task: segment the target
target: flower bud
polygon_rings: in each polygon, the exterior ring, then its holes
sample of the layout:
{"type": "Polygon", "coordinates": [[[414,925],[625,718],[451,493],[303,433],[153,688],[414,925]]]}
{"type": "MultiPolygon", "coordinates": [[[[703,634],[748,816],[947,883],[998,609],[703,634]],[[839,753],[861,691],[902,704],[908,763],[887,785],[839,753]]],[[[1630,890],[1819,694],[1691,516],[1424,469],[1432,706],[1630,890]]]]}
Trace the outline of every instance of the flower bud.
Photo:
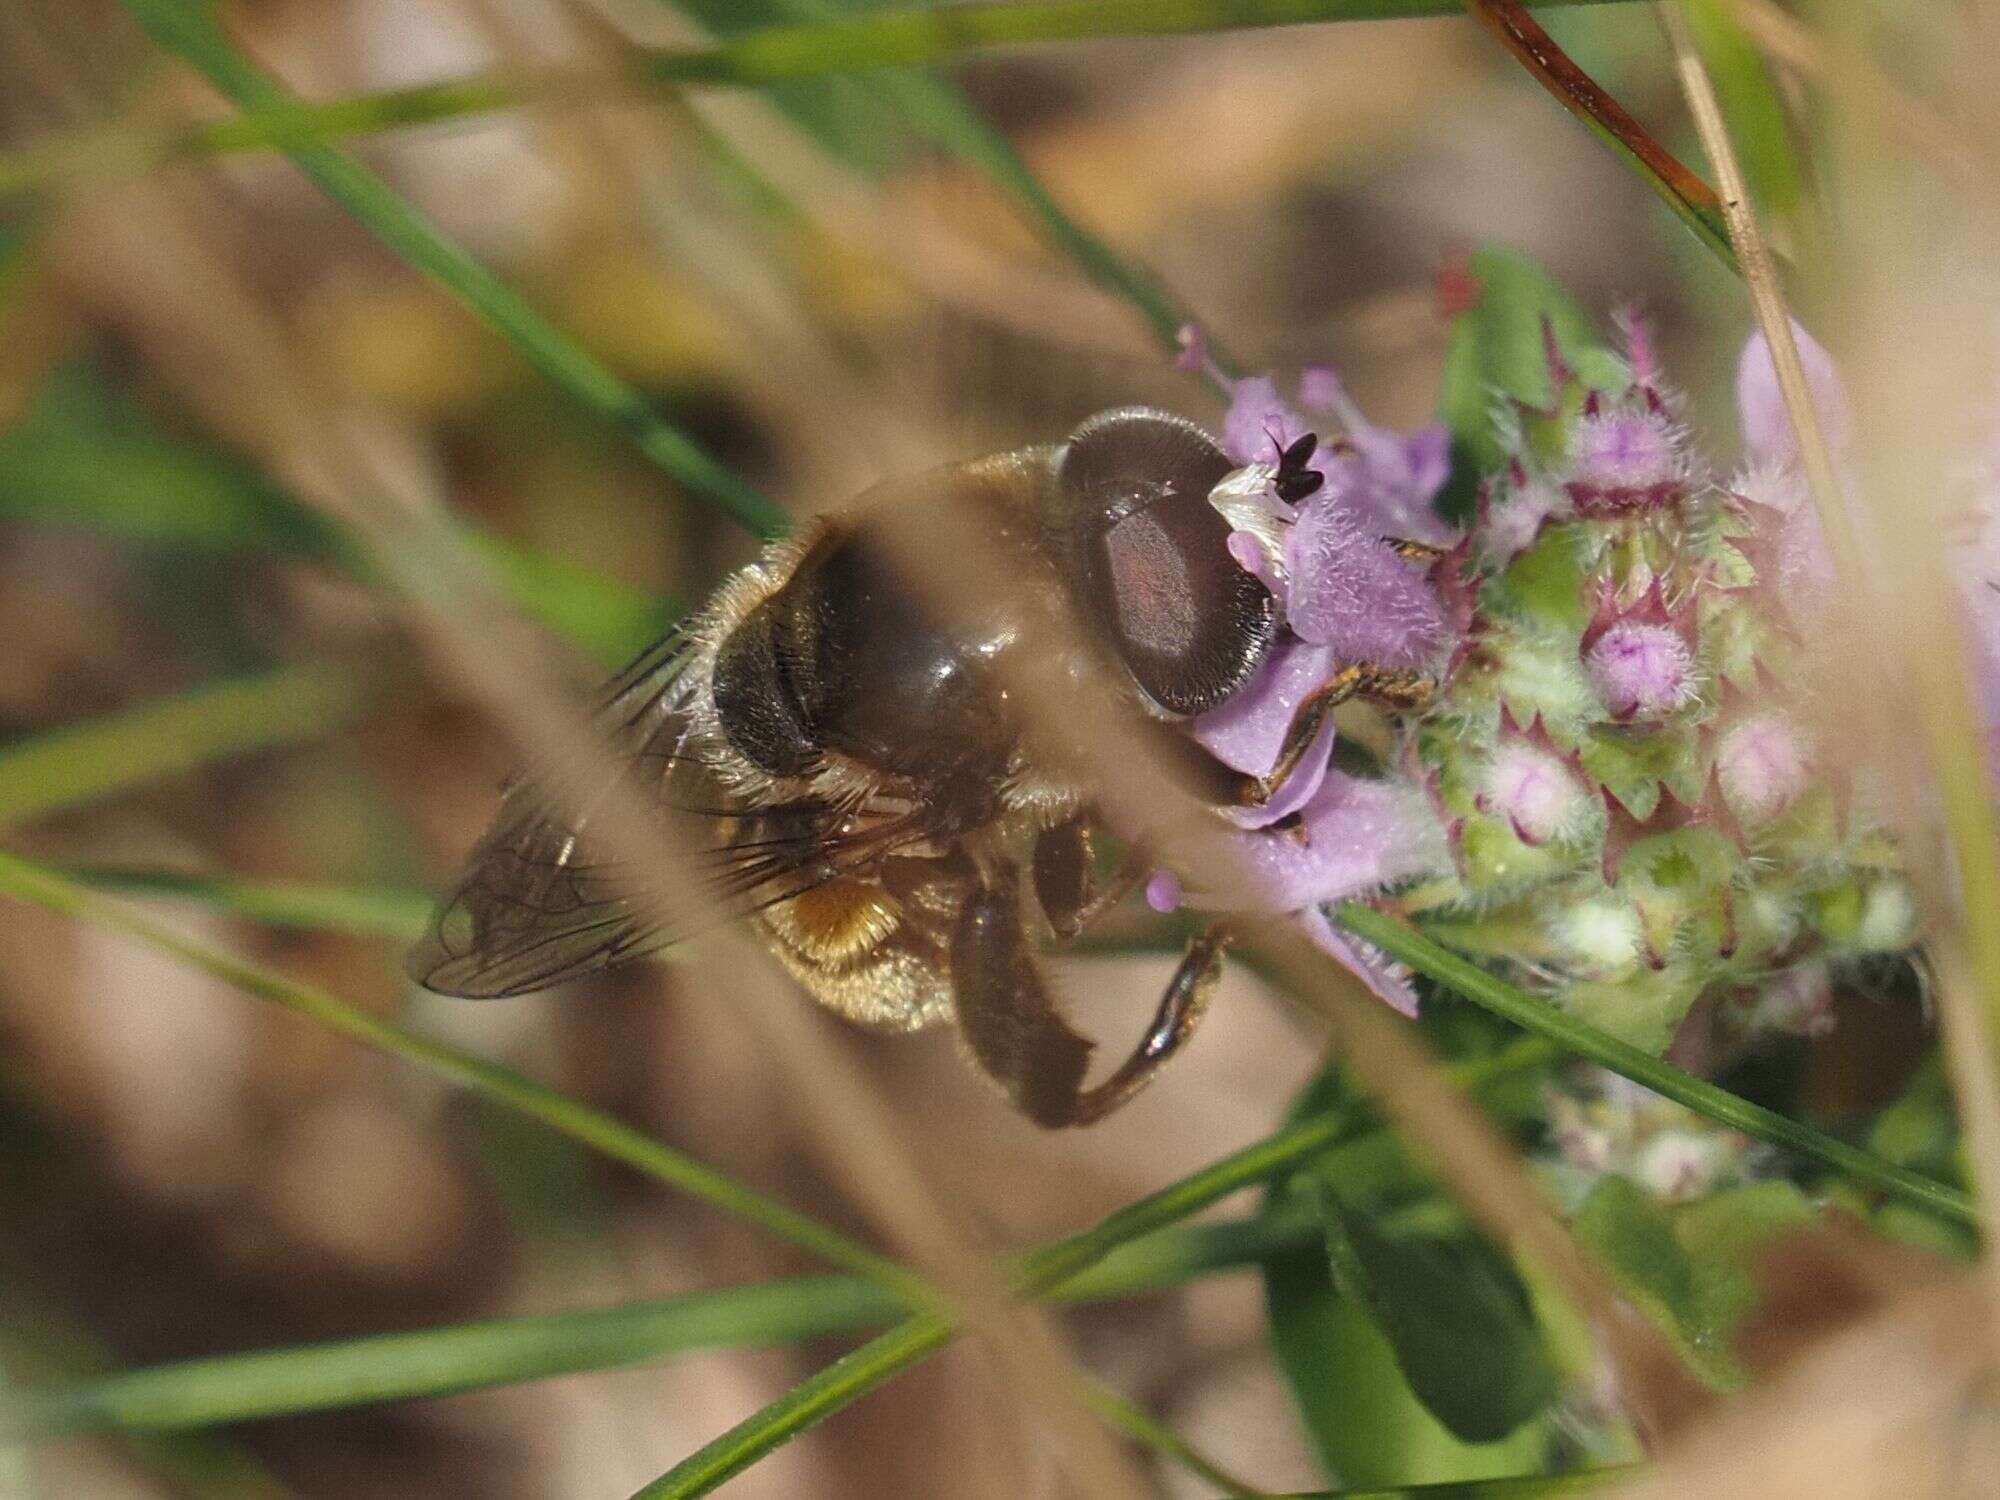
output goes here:
{"type": "Polygon", "coordinates": [[[1614,720],[1658,718],[1685,706],[1695,695],[1695,665],[1692,653],[1678,632],[1668,625],[1626,619],[1610,625],[1585,652],[1585,670],[1614,720]]]}
{"type": "Polygon", "coordinates": [[[1580,832],[1593,809],[1589,794],[1572,770],[1556,755],[1522,739],[1500,747],[1487,765],[1476,803],[1480,810],[1508,822],[1521,842],[1535,847],[1580,832]]]}
{"type": "Polygon", "coordinates": [[[1577,423],[1570,444],[1570,475],[1566,487],[1580,514],[1601,515],[1654,508],[1678,500],[1685,489],[1686,472],[1679,449],[1678,435],[1669,417],[1648,405],[1640,409],[1616,408],[1587,412],[1577,423]]]}
{"type": "Polygon", "coordinates": [[[1742,720],[1723,733],[1716,750],[1715,767],[1720,790],[1731,812],[1744,824],[1752,826],[1767,822],[1783,811],[1806,784],[1807,758],[1801,735],[1784,715],[1768,710],[1742,720]]]}

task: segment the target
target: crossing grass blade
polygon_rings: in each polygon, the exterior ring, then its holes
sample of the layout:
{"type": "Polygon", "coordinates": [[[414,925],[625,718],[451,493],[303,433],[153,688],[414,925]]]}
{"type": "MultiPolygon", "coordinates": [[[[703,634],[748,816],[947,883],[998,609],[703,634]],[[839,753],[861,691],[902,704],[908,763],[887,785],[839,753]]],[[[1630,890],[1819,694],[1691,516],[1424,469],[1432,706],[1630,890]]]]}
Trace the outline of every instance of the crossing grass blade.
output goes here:
{"type": "Polygon", "coordinates": [[[835,1230],[620,1121],[500,1065],[386,1022],[322,989],[302,983],[177,932],[126,905],[102,897],[56,871],[10,853],[0,852],[0,892],[127,936],[249,994],[306,1017],[343,1036],[415,1064],[543,1124],[641,1172],[804,1247],[831,1264],[891,1288],[908,1303],[924,1304],[929,1291],[915,1274],[835,1230]]]}
{"type": "Polygon", "coordinates": [[[0,749],[0,827],[12,826],[196,768],[222,758],[321,736],[354,719],[369,699],[369,684],[361,673],[327,663],[308,663],[206,684],[166,698],[32,737],[0,749]]]}
{"type": "MultiPolygon", "coordinates": [[[[789,523],[782,509],[664,419],[641,394],[531,308],[528,303],[375,174],[348,155],[314,140],[310,130],[287,124],[274,141],[308,177],[400,257],[441,284],[513,345],[529,364],[596,414],[624,431],[646,455],[698,497],[762,538],[780,535],[789,523]]],[[[207,7],[188,0],[121,0],[128,12],[159,45],[183,59],[237,106],[289,116],[299,106],[295,95],[248,60],[214,23],[207,7]]]]}

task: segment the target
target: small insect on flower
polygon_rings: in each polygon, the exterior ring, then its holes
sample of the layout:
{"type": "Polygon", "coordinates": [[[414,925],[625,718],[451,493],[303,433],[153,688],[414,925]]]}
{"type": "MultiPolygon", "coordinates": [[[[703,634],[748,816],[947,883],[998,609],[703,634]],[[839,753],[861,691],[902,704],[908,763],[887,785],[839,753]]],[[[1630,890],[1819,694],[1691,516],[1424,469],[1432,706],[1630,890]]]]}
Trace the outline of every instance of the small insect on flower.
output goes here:
{"type": "MultiPolygon", "coordinates": [[[[1279,600],[1230,553],[1231,528],[1210,495],[1239,466],[1191,422],[1136,406],[1097,414],[1061,442],[992,456],[882,485],[729,579],[685,627],[646,652],[610,686],[600,722],[650,794],[708,830],[702,866],[715,901],[754,920],[775,955],[821,1003],[856,1022],[898,1032],[954,1022],[970,1057],[1036,1123],[1056,1127],[1098,1120],[1138,1092],[1197,1027],[1218,972],[1228,929],[1216,923],[1191,941],[1135,1051],[1099,1083],[1085,1083],[1092,1044],[1065,1023],[1040,968],[1030,924],[1067,942],[1147,878],[1146,829],[1127,829],[1128,867],[1100,887],[1094,848],[1107,829],[1099,798],[1074,772],[1073,727],[1021,712],[1019,674],[1075,694],[1110,685],[1113,707],[1218,814],[1265,795],[1258,783],[1208,757],[1185,730],[1230,703],[1265,669],[1280,629],[1279,600]],[[915,586],[894,529],[941,506],[979,522],[997,551],[987,572],[1008,585],[969,599],[915,586]]],[[[475,998],[520,994],[623,962],[690,935],[658,920],[659,901],[616,871],[589,816],[560,816],[533,775],[516,782],[408,968],[429,989],[475,998]]],[[[1310,435],[1286,448],[1279,481],[1300,499],[1319,488],[1310,435]]]]}
{"type": "Polygon", "coordinates": [[[1272,482],[1272,488],[1278,499],[1289,505],[1297,505],[1321,489],[1325,481],[1325,475],[1307,466],[1319,446],[1317,433],[1307,432],[1282,449],[1272,482]]]}

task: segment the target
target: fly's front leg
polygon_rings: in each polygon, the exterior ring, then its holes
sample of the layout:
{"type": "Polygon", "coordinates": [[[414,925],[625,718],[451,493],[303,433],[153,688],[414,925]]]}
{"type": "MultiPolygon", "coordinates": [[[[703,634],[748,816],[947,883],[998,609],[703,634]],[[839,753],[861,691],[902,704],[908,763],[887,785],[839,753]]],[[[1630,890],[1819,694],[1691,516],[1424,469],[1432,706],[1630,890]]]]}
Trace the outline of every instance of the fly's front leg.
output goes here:
{"type": "Polygon", "coordinates": [[[1431,544],[1400,538],[1385,538],[1389,546],[1404,560],[1433,566],[1448,555],[1448,549],[1431,544]]]}
{"type": "Polygon", "coordinates": [[[1267,801],[1297,768],[1314,743],[1327,716],[1342,703],[1360,696],[1406,712],[1423,708],[1437,691],[1436,679],[1427,674],[1407,669],[1384,668],[1366,664],[1344,666],[1323,686],[1300,703],[1289,726],[1277,761],[1271,772],[1260,778],[1245,778],[1241,800],[1251,805],[1267,801]]]}
{"type": "Polygon", "coordinates": [[[1245,778],[1240,800],[1251,806],[1267,801],[1295,771],[1316,740],[1327,716],[1342,703],[1356,694],[1368,669],[1360,666],[1349,666],[1341,669],[1319,689],[1302,701],[1295,711],[1273,769],[1262,778],[1245,778]]]}
{"type": "Polygon", "coordinates": [[[1193,1031],[1206,1008],[1227,939],[1219,928],[1197,937],[1174,975],[1139,1048],[1103,1083],[1086,1089],[1083,1084],[1093,1045],[1070,1028],[1057,1011],[1024,929],[1017,879],[1010,874],[969,892],[953,933],[950,958],[960,1033],[974,1059],[1032,1121],[1049,1128],[1090,1123],[1103,1117],[1138,1092],[1193,1031]]]}

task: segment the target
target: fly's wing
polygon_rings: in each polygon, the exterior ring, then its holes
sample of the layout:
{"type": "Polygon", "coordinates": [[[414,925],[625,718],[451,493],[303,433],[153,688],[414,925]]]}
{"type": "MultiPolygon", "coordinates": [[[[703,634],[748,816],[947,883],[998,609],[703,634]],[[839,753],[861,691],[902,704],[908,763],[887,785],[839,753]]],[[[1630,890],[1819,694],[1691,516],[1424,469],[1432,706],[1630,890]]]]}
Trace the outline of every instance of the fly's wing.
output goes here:
{"type": "MultiPolygon", "coordinates": [[[[689,935],[686,925],[663,923],[654,894],[593,846],[589,812],[572,821],[547,809],[536,777],[526,774],[507,786],[496,821],[475,847],[460,880],[407,960],[409,977],[434,992],[473,998],[503,997],[533,991],[634,958],[689,935]]],[[[596,725],[656,804],[690,814],[684,821],[716,835],[692,855],[715,904],[733,913],[754,910],[795,896],[902,841],[901,820],[861,820],[816,802],[757,809],[732,802],[687,744],[689,641],[678,633],[649,648],[609,686],[596,725]]]]}

